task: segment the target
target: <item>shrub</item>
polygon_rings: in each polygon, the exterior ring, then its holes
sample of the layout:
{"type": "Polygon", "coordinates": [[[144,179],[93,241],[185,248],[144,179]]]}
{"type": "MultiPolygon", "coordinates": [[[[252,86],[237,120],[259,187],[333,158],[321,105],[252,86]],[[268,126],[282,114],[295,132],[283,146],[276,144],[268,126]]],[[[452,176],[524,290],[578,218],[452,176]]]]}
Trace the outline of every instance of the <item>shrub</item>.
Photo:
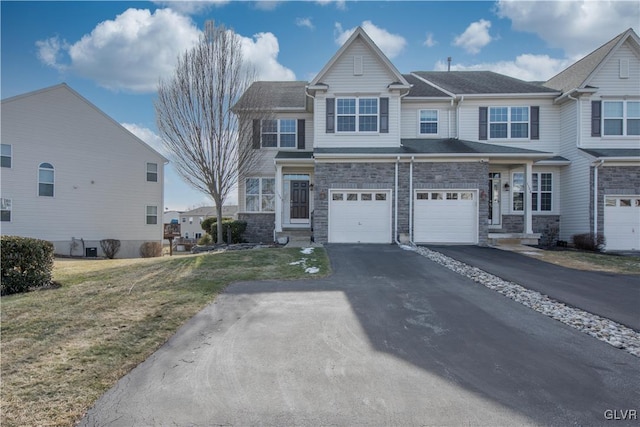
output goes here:
{"type": "Polygon", "coordinates": [[[211,245],[212,243],[212,237],[208,234],[203,235],[198,241],[198,245],[205,246],[211,245]]]}
{"type": "MultiPolygon", "coordinates": [[[[227,220],[223,222],[223,241],[228,244],[235,243],[243,243],[243,235],[246,230],[247,226],[247,221],[231,220],[227,220]],[[231,242],[228,242],[228,231],[229,227],[231,230],[231,242]]],[[[213,225],[210,231],[215,244],[218,241],[217,236],[217,226],[213,225]]]]}
{"type": "Polygon", "coordinates": [[[101,248],[106,257],[110,259],[114,259],[121,246],[120,240],[114,239],[104,239],[100,241],[101,248]]]}
{"type": "Polygon", "coordinates": [[[146,258],[154,257],[158,257],[162,256],[162,244],[159,242],[145,242],[141,244],[139,252],[141,257],[146,258]]]}
{"type": "Polygon", "coordinates": [[[578,249],[593,251],[599,251],[603,249],[605,245],[606,241],[604,235],[598,232],[597,236],[594,236],[594,233],[584,233],[580,234],[572,235],[572,241],[575,248],[578,249]]]}
{"type": "MultiPolygon", "coordinates": [[[[215,217],[210,217],[203,220],[201,224],[202,229],[208,234],[212,234],[212,233],[211,229],[217,225],[217,217],[213,216],[215,217]]],[[[226,221],[232,221],[232,218],[224,217],[222,219],[223,223],[226,221]]]]}
{"type": "Polygon", "coordinates": [[[13,236],[2,236],[0,243],[0,267],[1,275],[0,294],[5,295],[27,291],[32,288],[42,287],[51,284],[51,278],[54,256],[54,247],[52,243],[47,241],[36,239],[13,236]]]}

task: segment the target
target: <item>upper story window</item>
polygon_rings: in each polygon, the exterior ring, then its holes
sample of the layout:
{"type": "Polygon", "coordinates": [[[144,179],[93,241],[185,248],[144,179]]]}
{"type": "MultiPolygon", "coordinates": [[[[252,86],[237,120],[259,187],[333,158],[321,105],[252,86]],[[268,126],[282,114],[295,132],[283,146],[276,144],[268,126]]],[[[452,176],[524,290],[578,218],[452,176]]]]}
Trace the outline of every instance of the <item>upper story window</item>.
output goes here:
{"type": "Polygon", "coordinates": [[[54,197],[54,167],[49,163],[42,163],[39,165],[38,176],[38,196],[54,197]]]}
{"type": "Polygon", "coordinates": [[[336,127],[338,132],[378,132],[379,113],[378,98],[338,98],[336,101],[336,127]]]}
{"type": "Polygon", "coordinates": [[[295,148],[297,139],[297,121],[294,119],[272,119],[268,120],[262,120],[261,127],[261,135],[262,147],[283,148],[295,148]]]}
{"type": "Polygon", "coordinates": [[[0,166],[2,167],[11,168],[12,166],[12,146],[9,144],[1,144],[0,157],[0,166]]]}
{"type": "Polygon", "coordinates": [[[419,133],[422,135],[434,135],[438,134],[438,110],[430,109],[425,109],[423,110],[419,110],[419,133]]]}
{"type": "Polygon", "coordinates": [[[603,135],[608,136],[623,136],[640,135],[640,101],[603,101],[603,135]]]}
{"type": "Polygon", "coordinates": [[[489,107],[489,139],[522,138],[529,138],[529,107],[489,107]]]}
{"type": "Polygon", "coordinates": [[[151,225],[156,225],[158,222],[158,210],[157,206],[146,206],[146,224],[151,225]]]}
{"type": "Polygon", "coordinates": [[[158,180],[158,164],[156,163],[147,163],[146,166],[146,180],[149,182],[157,182],[158,180]]]}
{"type": "MultiPolygon", "coordinates": [[[[548,212],[552,211],[553,173],[533,173],[531,187],[531,210],[534,212],[548,212]]],[[[513,211],[524,211],[524,201],[525,187],[524,182],[525,180],[523,172],[514,172],[512,180],[512,185],[513,203],[512,207],[513,211]]]]}
{"type": "Polygon", "coordinates": [[[12,201],[11,199],[4,198],[0,198],[0,221],[5,222],[9,222],[11,221],[11,217],[12,201]]]}

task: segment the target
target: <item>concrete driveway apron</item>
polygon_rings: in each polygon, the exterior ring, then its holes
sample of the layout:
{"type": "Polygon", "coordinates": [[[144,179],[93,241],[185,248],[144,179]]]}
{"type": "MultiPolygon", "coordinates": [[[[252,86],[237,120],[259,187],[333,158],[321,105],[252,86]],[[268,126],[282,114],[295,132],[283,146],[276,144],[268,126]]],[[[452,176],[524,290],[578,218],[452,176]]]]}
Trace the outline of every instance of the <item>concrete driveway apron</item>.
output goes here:
{"type": "Polygon", "coordinates": [[[102,396],[81,422],[82,426],[201,425],[399,425],[601,425],[621,410],[637,410],[640,399],[640,359],[554,321],[411,252],[389,245],[328,245],[334,275],[314,280],[239,283],[232,285],[211,304],[182,327],[172,339],[102,396]]]}
{"type": "Polygon", "coordinates": [[[602,272],[584,271],[562,267],[516,253],[492,248],[473,246],[428,246],[434,250],[440,252],[452,258],[528,288],[542,293],[554,299],[564,303],[615,321],[640,332],[640,275],[626,275],[602,272]]]}

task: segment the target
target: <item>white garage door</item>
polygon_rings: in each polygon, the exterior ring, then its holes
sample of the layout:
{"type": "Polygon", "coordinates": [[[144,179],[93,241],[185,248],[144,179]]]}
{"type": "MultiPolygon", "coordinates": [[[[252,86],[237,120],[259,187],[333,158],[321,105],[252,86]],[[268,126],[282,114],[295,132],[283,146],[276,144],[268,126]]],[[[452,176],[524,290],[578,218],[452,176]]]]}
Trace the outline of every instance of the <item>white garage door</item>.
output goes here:
{"type": "Polygon", "coordinates": [[[414,233],[413,240],[417,243],[440,243],[473,244],[478,243],[478,235],[477,226],[478,222],[477,191],[473,190],[416,190],[414,204],[414,233]]]}
{"type": "Polygon", "coordinates": [[[604,230],[607,250],[640,250],[640,195],[632,196],[605,196],[604,221],[604,230]]]}
{"type": "Polygon", "coordinates": [[[392,239],[391,224],[391,190],[331,190],[329,200],[329,215],[328,224],[329,228],[328,241],[334,243],[391,243],[392,239]]]}

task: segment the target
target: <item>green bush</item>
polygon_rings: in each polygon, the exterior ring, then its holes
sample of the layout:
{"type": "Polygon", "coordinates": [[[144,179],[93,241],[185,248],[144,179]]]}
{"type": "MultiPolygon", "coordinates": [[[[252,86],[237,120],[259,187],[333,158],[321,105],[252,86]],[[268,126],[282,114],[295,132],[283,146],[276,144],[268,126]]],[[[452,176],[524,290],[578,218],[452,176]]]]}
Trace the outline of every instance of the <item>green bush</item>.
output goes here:
{"type": "Polygon", "coordinates": [[[146,258],[154,257],[158,257],[162,256],[162,250],[163,250],[161,242],[145,242],[141,244],[139,252],[141,257],[146,258]]]}
{"type": "MultiPolygon", "coordinates": [[[[223,228],[223,241],[228,244],[235,243],[243,243],[243,235],[246,230],[247,226],[247,221],[231,220],[223,220],[222,224],[223,228]],[[231,228],[231,235],[232,241],[230,242],[227,241],[228,233],[228,228],[231,228]]],[[[214,243],[218,242],[217,235],[217,225],[214,224],[210,231],[214,243]]]]}
{"type": "Polygon", "coordinates": [[[212,244],[212,238],[209,234],[205,234],[199,239],[197,243],[202,246],[207,246],[212,244]]]}
{"type": "Polygon", "coordinates": [[[54,256],[54,245],[50,242],[37,239],[12,236],[2,236],[0,240],[0,267],[1,275],[0,294],[5,295],[27,291],[31,289],[51,285],[54,256]]]}
{"type": "MultiPolygon", "coordinates": [[[[211,217],[204,219],[201,225],[202,229],[207,233],[212,235],[211,230],[216,224],[217,226],[217,217],[213,216],[215,217],[211,217]]],[[[222,219],[223,223],[226,221],[231,221],[232,219],[233,218],[223,217],[222,219]]]]}

